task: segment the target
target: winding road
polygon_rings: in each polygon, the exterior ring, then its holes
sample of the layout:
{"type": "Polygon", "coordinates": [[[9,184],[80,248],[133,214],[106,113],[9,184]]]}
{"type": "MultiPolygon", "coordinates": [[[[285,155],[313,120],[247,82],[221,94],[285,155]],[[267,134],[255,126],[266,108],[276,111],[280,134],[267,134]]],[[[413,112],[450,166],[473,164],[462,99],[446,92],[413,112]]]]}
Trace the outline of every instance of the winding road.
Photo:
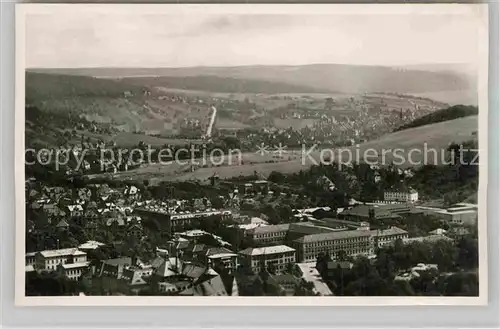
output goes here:
{"type": "Polygon", "coordinates": [[[213,106],[210,108],[213,110],[208,127],[207,126],[206,137],[209,138],[210,138],[212,134],[213,127],[215,120],[217,112],[217,109],[213,106]]]}

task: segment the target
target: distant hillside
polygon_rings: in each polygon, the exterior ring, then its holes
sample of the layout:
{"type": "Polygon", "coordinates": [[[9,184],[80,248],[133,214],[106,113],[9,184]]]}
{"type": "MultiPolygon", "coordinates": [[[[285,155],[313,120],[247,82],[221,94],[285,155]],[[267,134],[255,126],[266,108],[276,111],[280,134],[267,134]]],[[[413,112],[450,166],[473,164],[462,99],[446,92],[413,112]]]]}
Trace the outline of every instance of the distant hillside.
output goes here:
{"type": "Polygon", "coordinates": [[[160,77],[132,77],[119,79],[119,81],[123,81],[127,83],[143,86],[147,86],[151,88],[158,87],[192,90],[197,90],[210,92],[229,93],[252,93],[267,94],[290,93],[328,93],[330,90],[323,89],[277,82],[264,81],[260,80],[240,79],[228,77],[210,76],[188,76],[184,77],[168,76],[162,76],[160,77]]]}
{"type": "Polygon", "coordinates": [[[124,96],[124,91],[129,91],[135,95],[142,95],[144,89],[134,85],[127,85],[122,82],[85,76],[78,76],[54,74],[48,74],[27,72],[25,76],[26,98],[27,103],[50,99],[67,99],[83,97],[120,98],[124,96]]]}
{"type": "Polygon", "coordinates": [[[47,72],[82,75],[108,77],[159,76],[181,77],[212,76],[240,79],[260,80],[272,82],[277,82],[334,92],[354,93],[369,92],[419,93],[445,91],[476,89],[475,80],[464,74],[449,72],[435,72],[403,68],[396,68],[377,66],[369,66],[334,64],[313,64],[315,65],[292,66],[251,66],[229,67],[202,67],[180,68],[96,68],[35,70],[41,72],[47,72]]]}
{"type": "Polygon", "coordinates": [[[195,108],[181,100],[159,99],[154,90],[150,90],[146,87],[108,79],[101,79],[85,76],[46,74],[27,72],[26,77],[26,104],[43,112],[64,113],[70,112],[84,117],[90,121],[110,124],[120,130],[131,132],[139,131],[172,134],[178,129],[177,121],[190,117],[201,120],[208,118],[209,113],[208,106],[199,103],[195,108]]]}
{"type": "Polygon", "coordinates": [[[478,108],[474,106],[454,105],[456,106],[449,107],[445,109],[439,110],[417,119],[399,128],[398,131],[436,123],[451,120],[474,115],[478,115],[478,108]]]}

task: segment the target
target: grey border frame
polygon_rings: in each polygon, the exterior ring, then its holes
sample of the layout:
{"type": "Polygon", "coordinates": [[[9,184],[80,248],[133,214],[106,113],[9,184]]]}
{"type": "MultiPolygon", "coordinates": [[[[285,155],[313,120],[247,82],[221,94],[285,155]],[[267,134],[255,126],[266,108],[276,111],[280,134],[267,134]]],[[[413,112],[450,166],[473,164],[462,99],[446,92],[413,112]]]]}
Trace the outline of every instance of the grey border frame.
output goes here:
{"type": "MultiPolygon", "coordinates": [[[[241,307],[224,309],[220,307],[176,307],[167,309],[163,307],[73,307],[61,309],[56,307],[14,307],[14,234],[15,230],[14,170],[14,150],[15,48],[15,2],[1,2],[1,54],[0,129],[1,133],[0,164],[0,194],[1,234],[0,290],[1,296],[0,325],[7,327],[27,326],[32,327],[102,327],[106,326],[127,327],[157,326],[162,327],[212,327],[216,326],[235,327],[247,326],[286,327],[347,327],[351,326],[388,327],[496,327],[500,325],[498,276],[499,272],[499,251],[498,236],[500,226],[497,217],[499,213],[499,163],[500,135],[497,131],[500,125],[499,96],[499,27],[500,5],[496,2],[491,2],[489,15],[490,27],[489,85],[488,202],[488,251],[489,305],[477,307],[454,306],[348,307],[241,307]]],[[[220,3],[248,3],[251,1],[213,1],[220,3]]],[[[274,3],[297,3],[302,1],[270,1],[274,3]]],[[[340,3],[341,1],[323,1],[315,3],[340,3]]],[[[157,3],[182,1],[151,1],[157,3]]],[[[76,2],[76,1],[47,1],[49,2],[76,2]]],[[[250,2],[259,3],[267,2],[259,0],[250,2]]],[[[355,1],[360,4],[370,1],[355,1]]],[[[201,4],[210,1],[196,1],[201,4]]],[[[383,1],[388,4],[397,1],[383,1]]],[[[463,1],[442,1],[447,2],[467,2],[463,1]]]]}

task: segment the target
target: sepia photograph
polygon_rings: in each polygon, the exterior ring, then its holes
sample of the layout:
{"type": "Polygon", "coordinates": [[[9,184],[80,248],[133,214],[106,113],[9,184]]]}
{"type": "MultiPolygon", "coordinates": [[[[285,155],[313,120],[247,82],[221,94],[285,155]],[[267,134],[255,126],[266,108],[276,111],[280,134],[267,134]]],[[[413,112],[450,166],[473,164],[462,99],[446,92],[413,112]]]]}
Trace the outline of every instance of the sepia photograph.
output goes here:
{"type": "Polygon", "coordinates": [[[488,6],[481,4],[413,5],[240,5],[24,4],[16,6],[16,301],[20,305],[364,305],[487,304],[486,214],[488,94],[488,6]]]}

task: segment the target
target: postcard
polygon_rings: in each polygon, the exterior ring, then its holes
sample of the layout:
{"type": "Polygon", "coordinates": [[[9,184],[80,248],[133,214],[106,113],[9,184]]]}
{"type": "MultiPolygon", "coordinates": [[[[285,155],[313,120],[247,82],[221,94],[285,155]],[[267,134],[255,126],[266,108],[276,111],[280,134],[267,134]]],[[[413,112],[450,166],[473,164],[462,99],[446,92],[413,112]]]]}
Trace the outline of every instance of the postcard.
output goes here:
{"type": "Polygon", "coordinates": [[[71,305],[279,305],[325,306],[332,305],[485,305],[487,301],[487,216],[486,212],[488,113],[488,6],[484,4],[231,5],[227,4],[18,4],[16,10],[16,306],[71,305]]]}

